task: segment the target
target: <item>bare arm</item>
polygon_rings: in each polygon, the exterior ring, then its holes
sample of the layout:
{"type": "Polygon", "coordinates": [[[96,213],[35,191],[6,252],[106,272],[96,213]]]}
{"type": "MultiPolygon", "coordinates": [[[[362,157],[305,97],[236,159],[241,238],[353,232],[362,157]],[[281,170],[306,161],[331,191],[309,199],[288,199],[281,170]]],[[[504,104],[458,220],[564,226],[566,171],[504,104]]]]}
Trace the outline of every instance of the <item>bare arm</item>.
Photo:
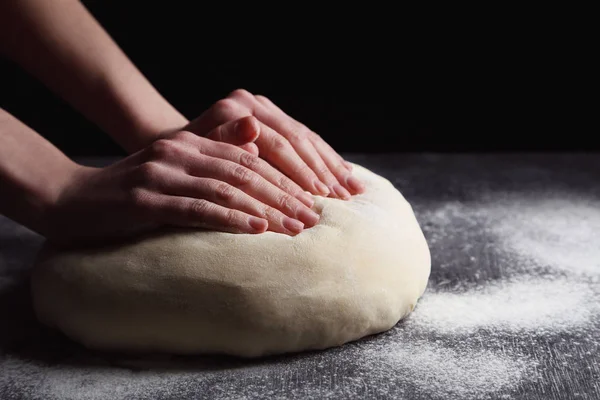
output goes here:
{"type": "Polygon", "coordinates": [[[15,61],[104,130],[129,152],[137,151],[153,141],[159,133],[179,129],[187,124],[188,120],[171,105],[150,83],[134,65],[81,3],[75,0],[13,0],[0,2],[0,50],[7,57],[15,61]]]}
{"type": "Polygon", "coordinates": [[[115,139],[125,150],[132,153],[145,147],[163,133],[185,129],[201,136],[206,136],[219,125],[249,116],[256,117],[260,126],[261,134],[254,143],[246,144],[246,150],[259,155],[282,171],[305,190],[315,194],[347,199],[353,194],[361,193],[365,187],[350,172],[351,167],[320,136],[286,114],[267,98],[239,90],[227,98],[219,101],[191,123],[180,113],[154,88],[80,2],[76,0],[13,0],[0,2],[0,51],[30,72],[115,139]]]}
{"type": "Polygon", "coordinates": [[[55,147],[30,128],[4,110],[0,109],[0,212],[20,223],[40,233],[45,232],[44,217],[48,209],[57,199],[63,188],[70,179],[77,165],[55,147]]]}
{"type": "MultiPolygon", "coordinates": [[[[30,128],[0,108],[0,213],[43,235],[51,241],[69,243],[127,235],[164,225],[204,227],[229,232],[259,233],[268,230],[290,235],[294,235],[317,223],[319,216],[309,208],[314,202],[300,188],[267,163],[237,146],[203,138],[186,131],[174,132],[112,165],[102,168],[95,168],[78,165],[30,128]],[[297,198],[278,188],[278,183],[283,183],[297,198]]],[[[258,123],[252,116],[220,125],[211,135],[236,137],[239,142],[256,140],[258,123]]]]}

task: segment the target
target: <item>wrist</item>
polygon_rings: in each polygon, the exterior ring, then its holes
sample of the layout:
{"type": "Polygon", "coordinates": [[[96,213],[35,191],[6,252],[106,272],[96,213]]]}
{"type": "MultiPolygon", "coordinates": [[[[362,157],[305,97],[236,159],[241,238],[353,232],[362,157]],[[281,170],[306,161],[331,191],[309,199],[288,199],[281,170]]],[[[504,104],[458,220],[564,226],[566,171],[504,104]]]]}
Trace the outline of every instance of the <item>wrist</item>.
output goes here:
{"type": "Polygon", "coordinates": [[[109,77],[101,80],[94,92],[98,93],[98,97],[104,97],[105,101],[93,105],[93,110],[88,113],[94,115],[97,122],[101,128],[115,140],[127,153],[131,154],[140,150],[152,143],[159,135],[166,131],[180,129],[189,123],[188,119],[175,108],[150,85],[145,80],[140,74],[135,74],[126,85],[109,77]]]}
{"type": "Polygon", "coordinates": [[[60,218],[56,218],[61,214],[62,204],[69,193],[78,183],[89,179],[89,175],[98,168],[89,167],[78,164],[69,160],[65,165],[61,166],[60,171],[56,171],[54,178],[49,184],[43,194],[39,195],[39,201],[37,205],[37,225],[36,230],[46,237],[50,237],[55,230],[60,226],[60,218]]]}
{"type": "Polygon", "coordinates": [[[128,138],[123,144],[124,149],[130,154],[143,149],[162,136],[171,132],[182,130],[190,122],[182,115],[173,110],[166,115],[155,115],[154,118],[145,121],[141,119],[137,120],[130,129],[129,134],[121,135],[122,137],[127,136],[128,138]]]}

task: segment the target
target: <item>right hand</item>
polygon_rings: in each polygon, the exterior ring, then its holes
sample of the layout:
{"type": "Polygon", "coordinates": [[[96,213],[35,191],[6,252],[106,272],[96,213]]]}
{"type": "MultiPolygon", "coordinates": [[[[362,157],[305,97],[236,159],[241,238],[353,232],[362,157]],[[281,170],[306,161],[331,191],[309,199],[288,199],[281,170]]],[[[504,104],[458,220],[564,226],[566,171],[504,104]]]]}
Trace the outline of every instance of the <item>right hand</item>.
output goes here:
{"type": "MultiPolygon", "coordinates": [[[[315,226],[320,216],[311,209],[313,199],[295,183],[265,161],[236,145],[218,142],[186,131],[177,131],[163,136],[144,149],[105,168],[77,167],[48,213],[46,238],[51,241],[66,242],[125,235],[164,225],[195,227],[238,233],[260,233],[268,230],[289,235],[299,234],[305,227],[315,226]]],[[[253,142],[259,135],[260,126],[252,116],[218,126],[212,136],[230,135],[240,141],[253,142]]]]}
{"type": "MultiPolygon", "coordinates": [[[[316,195],[328,196],[339,199],[348,200],[354,194],[364,193],[364,183],[351,173],[352,165],[346,161],[327,143],[315,132],[286,113],[265,96],[256,95],[239,88],[215,103],[198,117],[187,124],[184,129],[202,136],[218,125],[250,115],[256,117],[262,133],[251,146],[255,153],[286,174],[306,190],[316,195]]],[[[226,138],[215,137],[215,140],[227,142],[226,138]]]]}

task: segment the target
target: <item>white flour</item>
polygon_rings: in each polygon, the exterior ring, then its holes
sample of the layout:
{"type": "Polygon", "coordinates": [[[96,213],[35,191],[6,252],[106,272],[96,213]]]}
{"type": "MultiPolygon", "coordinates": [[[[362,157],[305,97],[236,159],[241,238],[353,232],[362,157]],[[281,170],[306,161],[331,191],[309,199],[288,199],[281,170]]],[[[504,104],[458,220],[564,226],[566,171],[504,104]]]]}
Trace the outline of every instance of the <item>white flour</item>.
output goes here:
{"type": "Polygon", "coordinates": [[[504,218],[497,218],[492,229],[495,234],[502,238],[506,246],[534,265],[541,267],[548,267],[573,274],[580,274],[595,277],[600,276],[600,201],[580,199],[550,199],[541,200],[527,200],[508,207],[504,212],[504,218]]]}
{"type": "MultiPolygon", "coordinates": [[[[530,198],[507,195],[496,198],[491,198],[489,203],[474,203],[446,202],[428,210],[420,217],[423,222],[431,225],[429,243],[434,244],[450,235],[460,238],[468,237],[468,229],[478,226],[477,232],[485,231],[497,239],[491,246],[500,247],[502,253],[509,252],[520,258],[506,268],[516,268],[521,270],[535,268],[547,268],[556,273],[560,272],[588,277],[597,282],[600,275],[600,200],[576,197],[572,194],[545,194],[541,193],[530,198]]],[[[470,246],[468,242],[462,242],[463,247],[468,250],[470,246]]]]}
{"type": "MultiPolygon", "coordinates": [[[[470,238],[471,227],[478,226],[477,232],[484,231],[490,233],[489,246],[495,254],[500,254],[502,277],[483,286],[467,287],[458,291],[444,290],[444,282],[432,287],[419,302],[417,310],[407,321],[408,325],[444,334],[458,334],[473,333],[480,329],[517,333],[522,332],[554,334],[584,327],[598,317],[600,292],[597,284],[600,273],[600,202],[565,195],[557,196],[536,196],[532,199],[507,196],[489,203],[444,203],[423,215],[424,223],[429,224],[433,242],[447,235],[456,236],[459,244],[478,238],[470,238]],[[531,275],[534,269],[544,269],[542,276],[531,275]]],[[[480,251],[469,258],[476,263],[476,258],[482,256],[480,251]]],[[[465,253],[471,250],[465,245],[465,253]]]]}
{"type": "MultiPolygon", "coordinates": [[[[481,247],[488,247],[488,243],[478,244],[479,253],[474,253],[468,241],[482,239],[470,236],[472,232],[488,232],[491,236],[489,243],[493,255],[500,255],[502,277],[483,286],[455,285],[453,289],[446,289],[447,282],[434,283],[419,302],[415,311],[405,322],[405,329],[452,337],[465,337],[466,343],[485,330],[485,341],[503,342],[504,337],[525,339],[542,336],[551,337],[563,333],[575,333],[597,345],[596,325],[600,319],[600,291],[597,284],[600,273],[600,202],[583,199],[552,197],[528,199],[507,197],[489,204],[445,203],[424,213],[420,218],[428,229],[430,243],[434,246],[439,241],[447,244],[448,237],[456,237],[455,241],[466,254],[473,253],[467,260],[476,264],[478,257],[482,257],[481,247]],[[541,267],[544,273],[536,277],[530,273],[541,267]]],[[[490,362],[474,369],[482,375],[482,381],[497,382],[486,386],[479,384],[475,373],[466,373],[467,377],[448,386],[441,384],[431,391],[434,397],[444,397],[443,392],[450,393],[453,387],[462,391],[461,395],[468,394],[481,397],[506,385],[515,387],[525,375],[510,374],[506,371],[520,371],[509,365],[519,360],[528,363],[519,370],[535,367],[536,362],[524,357],[512,358],[497,349],[486,356],[490,362]]],[[[434,351],[423,364],[431,365],[430,374],[437,377],[436,382],[451,382],[453,375],[451,371],[461,368],[449,368],[450,362],[434,361],[439,351],[434,351]]],[[[470,346],[462,354],[464,365],[478,365],[479,356],[475,346],[470,346]]],[[[533,372],[528,378],[537,379],[538,375],[533,372]]]]}
{"type": "MultiPolygon", "coordinates": [[[[494,257],[499,275],[483,286],[466,280],[455,282],[433,281],[412,315],[389,332],[335,349],[304,355],[279,362],[253,363],[228,369],[181,368],[135,372],[111,367],[83,369],[79,367],[47,368],[21,360],[0,359],[4,374],[0,379],[0,387],[8,384],[19,385],[20,393],[35,394],[45,400],[66,399],[184,398],[196,395],[219,399],[296,398],[391,398],[463,399],[512,398],[522,386],[540,379],[557,379],[544,363],[556,350],[567,367],[569,358],[600,350],[600,340],[595,332],[598,326],[600,297],[597,279],[600,275],[600,205],[586,200],[547,196],[543,200],[506,197],[499,201],[469,204],[443,203],[420,215],[434,253],[434,276],[440,277],[445,250],[437,245],[456,245],[474,274],[478,274],[477,263],[480,256],[494,257]],[[559,335],[575,335],[567,350],[552,349],[565,338],[559,335]],[[29,383],[19,376],[31,376],[29,383]],[[482,256],[482,247],[489,250],[482,256]],[[486,235],[472,236],[483,231],[486,235]]],[[[576,379],[583,371],[573,371],[569,378],[576,379]]],[[[461,268],[465,265],[451,264],[446,268],[461,268]]]]}
{"type": "Polygon", "coordinates": [[[502,331],[512,334],[517,334],[524,331],[540,334],[567,331],[584,326],[589,323],[593,315],[593,304],[594,292],[587,285],[563,279],[550,280],[539,278],[518,277],[511,281],[505,281],[482,287],[477,287],[462,293],[455,293],[443,291],[431,291],[422,298],[415,311],[407,320],[407,329],[425,329],[436,334],[467,334],[474,333],[481,329],[495,332],[502,331]]]}
{"type": "Polygon", "coordinates": [[[380,371],[388,371],[387,374],[399,376],[413,383],[421,392],[437,398],[445,398],[449,395],[457,395],[461,398],[476,397],[481,398],[487,394],[514,387],[523,377],[528,368],[524,359],[498,351],[483,350],[470,344],[456,344],[451,348],[429,341],[413,341],[407,342],[401,342],[390,345],[385,345],[380,348],[366,351],[366,353],[373,352],[380,371]]]}

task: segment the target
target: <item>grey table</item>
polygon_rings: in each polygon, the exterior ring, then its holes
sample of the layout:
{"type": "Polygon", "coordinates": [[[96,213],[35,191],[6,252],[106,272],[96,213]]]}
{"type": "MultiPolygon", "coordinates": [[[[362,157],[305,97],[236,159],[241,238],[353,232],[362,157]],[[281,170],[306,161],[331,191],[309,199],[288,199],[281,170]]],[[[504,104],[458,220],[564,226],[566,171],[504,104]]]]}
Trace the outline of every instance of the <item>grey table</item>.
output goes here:
{"type": "Polygon", "coordinates": [[[387,155],[371,156],[354,154],[347,157],[390,179],[412,204],[431,247],[433,264],[429,287],[412,315],[389,331],[333,349],[247,361],[224,357],[138,357],[92,352],[37,324],[29,300],[27,273],[43,238],[6,219],[0,219],[0,399],[157,399],[352,398],[405,399],[492,398],[545,399],[600,399],[600,155],[565,154],[451,155],[387,155]]]}

